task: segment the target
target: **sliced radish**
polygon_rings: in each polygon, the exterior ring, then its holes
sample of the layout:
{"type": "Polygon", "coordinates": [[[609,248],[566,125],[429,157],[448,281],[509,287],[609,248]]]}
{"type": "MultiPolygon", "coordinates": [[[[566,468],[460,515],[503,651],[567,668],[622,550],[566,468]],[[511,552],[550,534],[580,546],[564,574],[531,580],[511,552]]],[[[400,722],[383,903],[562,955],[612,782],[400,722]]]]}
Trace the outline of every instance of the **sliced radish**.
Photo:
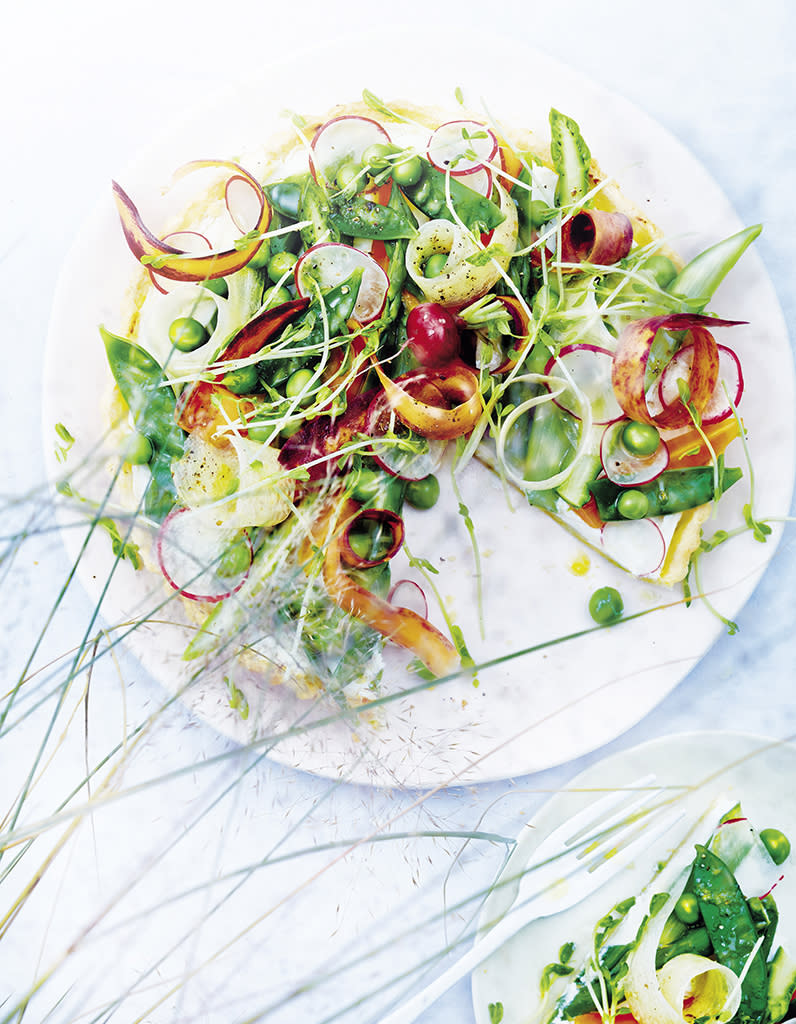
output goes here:
{"type": "Polygon", "coordinates": [[[404,450],[392,440],[383,439],[385,434],[390,430],[399,437],[411,433],[394,414],[387,395],[381,391],[371,402],[365,418],[365,432],[373,438],[371,454],[377,464],[388,473],[408,481],[420,480],[439,469],[447,444],[446,440],[425,439],[415,435],[413,439],[418,443],[425,442],[421,452],[408,452],[404,450]]]}
{"type": "Polygon", "coordinates": [[[458,120],[445,123],[435,130],[428,143],[427,152],[428,158],[434,166],[457,176],[467,174],[488,164],[495,158],[498,150],[498,141],[493,132],[483,124],[469,120],[458,120]]]}
{"type": "Polygon", "coordinates": [[[408,579],[403,579],[396,582],[389,591],[387,601],[397,607],[407,608],[427,620],[429,612],[428,603],[424,591],[415,581],[408,579]]]}
{"type": "MultiPolygon", "coordinates": [[[[573,380],[575,385],[585,396],[592,408],[593,422],[598,425],[608,424],[625,416],[614,395],[611,380],[613,354],[610,350],[591,344],[574,344],[562,348],[558,356],[548,362],[545,372],[549,375],[573,380]]],[[[579,419],[580,404],[569,386],[555,400],[559,406],[579,419]]]]}
{"type": "MultiPolygon", "coordinates": [[[[702,413],[702,423],[706,425],[719,422],[732,414],[732,405],[738,406],[743,393],[744,383],[740,362],[734,351],[727,347],[719,344],[717,348],[719,360],[718,377],[717,383],[702,413]]],[[[694,353],[694,344],[688,344],[679,349],[663,371],[658,386],[658,399],[662,408],[665,409],[680,402],[680,397],[677,384],[679,379],[688,381],[691,373],[694,353]]]]}
{"type": "Polygon", "coordinates": [[[199,601],[218,602],[236,592],[243,584],[248,574],[252,558],[251,542],[246,534],[234,529],[221,528],[213,523],[212,514],[203,508],[192,509],[180,507],[172,510],[162,523],[156,542],[156,553],[161,570],[169,585],[188,599],[199,601]],[[219,570],[225,553],[236,543],[245,543],[248,548],[248,565],[234,576],[220,575],[219,570]]]}
{"type": "Polygon", "coordinates": [[[606,555],[635,576],[648,576],[656,572],[662,564],[665,556],[666,546],[662,533],[657,523],[651,519],[640,519],[636,520],[612,521],[604,524],[601,530],[601,544],[606,555]]]}
{"type": "Polygon", "coordinates": [[[371,256],[359,249],[340,243],[319,243],[306,251],[297,262],[295,269],[296,288],[300,296],[312,298],[316,292],[315,286],[326,289],[342,284],[357,268],[362,268],[363,274],[358,296],[352,317],[361,324],[370,323],[380,315],[384,307],[389,286],[389,279],[386,273],[371,256]]]}
{"type": "Polygon", "coordinates": [[[227,181],[225,189],[225,203],[230,217],[238,231],[245,235],[256,228],[259,220],[262,208],[262,195],[250,180],[240,175],[233,175],[227,181]]]}
{"type": "Polygon", "coordinates": [[[600,455],[602,465],[607,477],[614,483],[623,487],[632,487],[652,481],[665,470],[669,463],[669,450],[662,440],[652,455],[642,456],[630,452],[622,441],[625,428],[631,420],[622,419],[608,425],[602,435],[600,455]]]}
{"type": "MultiPolygon", "coordinates": [[[[196,253],[212,251],[213,245],[205,235],[195,231],[187,230],[183,231],[176,231],[163,236],[163,241],[187,253],[196,253]]],[[[150,265],[148,271],[150,279],[155,288],[163,294],[167,294],[176,286],[183,283],[160,276],[150,265]]]]}
{"type": "Polygon", "coordinates": [[[309,163],[312,174],[317,179],[319,175],[328,180],[332,178],[341,164],[349,160],[362,164],[363,153],[373,144],[390,144],[391,140],[385,129],[377,121],[357,115],[343,115],[327,122],[318,128],[312,141],[309,163]]]}

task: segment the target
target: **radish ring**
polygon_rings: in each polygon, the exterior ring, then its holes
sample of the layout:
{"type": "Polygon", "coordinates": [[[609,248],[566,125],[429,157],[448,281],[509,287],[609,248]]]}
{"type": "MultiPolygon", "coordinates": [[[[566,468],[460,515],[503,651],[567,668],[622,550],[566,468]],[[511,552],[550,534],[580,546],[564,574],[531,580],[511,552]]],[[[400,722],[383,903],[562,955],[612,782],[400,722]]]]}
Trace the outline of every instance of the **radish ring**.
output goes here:
{"type": "Polygon", "coordinates": [[[314,294],[316,285],[325,290],[342,283],[357,269],[361,268],[363,273],[359,291],[352,318],[364,326],[378,318],[384,308],[389,287],[389,278],[383,268],[369,255],[360,249],[340,243],[325,242],[314,245],[301,256],[296,264],[294,273],[297,292],[303,298],[311,298],[314,294]]]}
{"type": "Polygon", "coordinates": [[[466,175],[487,165],[494,159],[498,151],[498,141],[493,132],[483,124],[470,120],[459,120],[447,122],[436,129],[429,140],[427,154],[429,161],[439,170],[449,172],[456,176],[466,175]]]}
{"type": "Polygon", "coordinates": [[[253,555],[252,546],[247,534],[243,534],[249,553],[249,561],[244,570],[231,577],[221,576],[217,570],[232,542],[241,536],[240,531],[220,528],[212,522],[212,514],[208,509],[177,507],[168,514],[162,524],[156,540],[156,555],[164,578],[173,589],[190,600],[213,603],[221,601],[240,589],[248,575],[253,555]]]}
{"type": "MultiPolygon", "coordinates": [[[[717,383],[702,412],[702,424],[707,425],[720,422],[733,414],[733,408],[740,403],[744,388],[744,381],[740,361],[732,349],[722,345],[717,345],[718,359],[718,378],[717,383]]],[[[662,373],[658,386],[658,398],[663,410],[679,401],[678,379],[688,379],[693,361],[694,352],[692,344],[680,348],[662,373]]]]}

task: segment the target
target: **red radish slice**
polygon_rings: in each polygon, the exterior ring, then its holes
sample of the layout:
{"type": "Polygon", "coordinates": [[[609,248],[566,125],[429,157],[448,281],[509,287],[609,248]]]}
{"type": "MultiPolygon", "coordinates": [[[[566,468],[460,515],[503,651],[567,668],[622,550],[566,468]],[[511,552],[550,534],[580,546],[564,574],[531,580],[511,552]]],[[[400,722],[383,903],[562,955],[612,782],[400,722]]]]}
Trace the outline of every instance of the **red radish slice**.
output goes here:
{"type": "MultiPolygon", "coordinates": [[[[611,384],[613,354],[610,350],[591,344],[574,344],[562,348],[558,357],[551,358],[545,370],[546,374],[567,380],[567,373],[592,406],[593,424],[604,425],[624,417],[624,413],[616,399],[611,384]]],[[[555,399],[557,405],[580,419],[580,405],[570,387],[555,399]]]]}
{"type": "Polygon", "coordinates": [[[408,579],[403,579],[396,582],[388,593],[387,600],[390,604],[413,611],[424,619],[428,619],[429,608],[425,593],[415,581],[408,579]]]}
{"type": "Polygon", "coordinates": [[[666,548],[665,542],[659,526],[651,519],[640,519],[636,520],[612,521],[604,524],[601,530],[601,544],[606,555],[635,576],[648,576],[656,572],[662,564],[665,556],[666,548]]]}
{"type": "MultiPolygon", "coordinates": [[[[213,247],[209,239],[204,235],[194,231],[187,230],[183,231],[176,231],[163,236],[163,241],[187,253],[197,253],[205,251],[212,251],[213,247]]],[[[161,294],[168,294],[177,285],[181,283],[160,276],[150,265],[147,269],[153,285],[161,294]]]]}
{"type": "Polygon", "coordinates": [[[418,453],[404,451],[392,440],[379,440],[390,429],[399,437],[410,432],[394,414],[387,395],[382,391],[372,401],[368,409],[365,420],[365,432],[375,439],[370,452],[377,464],[388,473],[408,481],[420,480],[439,469],[447,446],[447,440],[424,439],[416,436],[415,440],[419,442],[425,441],[424,450],[418,453]]]}
{"type": "Polygon", "coordinates": [[[233,175],[227,181],[225,189],[225,201],[228,212],[236,228],[244,235],[256,228],[260,215],[262,203],[262,198],[250,180],[240,175],[233,175]]]}
{"type": "MultiPolygon", "coordinates": [[[[744,382],[740,362],[734,351],[727,347],[719,344],[717,348],[718,354],[718,378],[716,386],[702,413],[702,423],[708,425],[722,421],[732,414],[732,404],[737,407],[743,394],[744,382]]],[[[677,384],[678,378],[688,382],[692,368],[694,347],[691,343],[680,348],[667,366],[661,376],[658,387],[658,399],[664,409],[677,404],[680,400],[677,384]]]]}
{"type": "Polygon", "coordinates": [[[316,286],[327,289],[342,283],[358,268],[364,269],[357,301],[353,313],[353,319],[364,325],[376,319],[381,313],[384,307],[389,286],[389,279],[386,273],[373,258],[361,250],[341,243],[319,243],[305,252],[298,261],[295,268],[295,281],[299,296],[312,298],[316,292],[316,286]]]}
{"type": "Polygon", "coordinates": [[[343,162],[350,160],[356,163],[361,163],[365,151],[373,144],[390,144],[391,140],[385,129],[377,121],[356,115],[343,115],[327,122],[318,128],[312,141],[309,163],[312,174],[317,179],[319,175],[327,179],[333,177],[337,169],[343,162]]]}
{"type": "Polygon", "coordinates": [[[600,455],[602,465],[607,477],[618,486],[631,487],[652,481],[666,469],[669,463],[669,450],[662,440],[655,451],[650,456],[639,456],[628,451],[623,442],[623,431],[630,421],[623,419],[607,425],[602,437],[600,455]]]}
{"type": "Polygon", "coordinates": [[[498,150],[498,140],[491,130],[482,124],[469,120],[458,120],[445,123],[435,130],[428,143],[427,152],[428,158],[433,165],[440,170],[447,171],[454,175],[463,175],[482,167],[494,159],[498,150]]]}
{"type": "Polygon", "coordinates": [[[172,510],[162,523],[156,542],[156,553],[161,570],[169,585],[189,600],[219,602],[239,590],[248,575],[252,557],[251,543],[247,535],[243,534],[244,542],[248,547],[249,563],[243,571],[233,576],[221,576],[218,571],[224,553],[235,543],[241,542],[241,531],[216,527],[208,510],[179,507],[172,510]]]}

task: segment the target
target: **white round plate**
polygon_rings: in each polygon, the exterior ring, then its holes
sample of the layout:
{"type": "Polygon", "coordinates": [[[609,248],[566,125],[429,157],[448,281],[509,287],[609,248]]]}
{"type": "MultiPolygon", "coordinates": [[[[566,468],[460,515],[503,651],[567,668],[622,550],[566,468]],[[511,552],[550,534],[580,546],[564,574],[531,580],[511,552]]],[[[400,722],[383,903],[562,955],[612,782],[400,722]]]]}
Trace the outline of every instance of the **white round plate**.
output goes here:
{"type": "MultiPolygon", "coordinates": [[[[472,546],[452,493],[434,512],[407,516],[407,540],[413,554],[429,559],[440,573],[433,578],[477,663],[532,647],[540,648],[479,673],[392,701],[379,711],[380,724],[341,716],[331,707],[311,709],[279,688],[253,690],[247,722],[231,709],[223,680],[192,676],[194,667],[180,660],[187,634],[177,625],[152,622],[130,631],[126,641],[150,672],[173,692],[190,684],[185,700],[218,729],[243,740],[260,737],[277,760],[320,774],[382,785],[432,786],[509,777],[549,767],[593,750],[635,724],[667,694],[707,652],[723,626],[698,600],[686,609],[678,592],[641,582],[620,571],[535,509],[507,503],[501,489],[485,473],[466,472],[461,486],[472,516],[483,564],[483,617],[479,612],[472,546]],[[620,589],[628,613],[651,613],[596,633],[587,611],[589,595],[604,584],[620,589]]],[[[534,127],[545,138],[551,105],[574,116],[600,164],[688,258],[741,227],[718,186],[681,145],[639,110],[544,56],[504,42],[499,77],[483,60],[477,44],[462,38],[425,66],[421,79],[406,61],[341,62],[334,48],[296,55],[192,117],[178,123],[117,180],[144,208],[185,160],[249,153],[285,126],[284,108],[312,114],[360,97],[363,87],[388,100],[406,99],[455,109],[454,90],[461,86],[468,107],[487,110],[498,122],[534,127]],[[274,82],[291,83],[284,92],[274,82]]],[[[80,237],[63,271],[52,316],[44,394],[44,437],[50,439],[55,422],[63,422],[77,440],[65,469],[76,466],[105,432],[101,401],[110,379],[96,325],[123,332],[120,306],[135,267],[122,237],[109,186],[106,195],[80,237]]],[[[722,316],[751,322],[733,329],[732,344],[742,359],[747,386],[742,408],[755,467],[758,508],[771,516],[788,510],[793,480],[793,373],[787,334],[772,286],[755,251],[748,251],[717,294],[711,307],[722,316]]],[[[744,536],[709,557],[706,585],[720,611],[731,617],[744,605],[776,547],[778,529],[764,546],[744,536]]],[[[107,624],[130,622],[163,594],[159,581],[124,564],[116,568],[101,607],[107,624]]],[[[98,599],[113,563],[106,538],[97,536],[80,559],[80,577],[98,599]]],[[[738,524],[748,495],[748,476],[723,499],[715,527],[738,524]]],[[[383,690],[390,695],[416,682],[390,657],[383,690]]],[[[73,527],[63,533],[70,552],[77,558],[82,539],[73,527]]],[[[65,472],[48,450],[53,478],[65,472]]],[[[729,462],[743,462],[736,441],[729,462]]],[[[369,44],[365,37],[355,42],[363,53],[369,44]]]]}
{"type": "MultiPolygon", "coordinates": [[[[530,924],[472,973],[472,990],[476,1024],[490,1024],[488,1004],[502,1002],[505,1022],[524,1024],[536,1021],[540,1005],[539,982],[544,966],[557,958],[558,951],[566,941],[582,942],[599,919],[621,900],[637,895],[653,878],[658,862],[669,857],[684,835],[715,804],[716,820],[739,799],[744,813],[758,830],[775,826],[796,839],[796,795],[782,781],[793,777],[796,767],[796,747],[743,733],[699,733],[661,738],[621,752],[592,765],[568,784],[566,789],[551,799],[524,829],[501,874],[507,878],[520,874],[538,844],[546,835],[604,793],[632,785],[632,781],[655,775],[652,785],[666,787],[672,796],[682,796],[686,816],[659,843],[648,849],[597,892],[568,911],[530,924]]],[[[796,872],[792,867],[776,890],[781,922],[794,934],[792,912],[796,910],[796,872]]],[[[509,885],[494,889],[485,903],[480,920],[493,921],[508,909],[514,897],[509,885]]],[[[684,843],[685,864],[690,844],[706,839],[715,821],[684,843]]]]}

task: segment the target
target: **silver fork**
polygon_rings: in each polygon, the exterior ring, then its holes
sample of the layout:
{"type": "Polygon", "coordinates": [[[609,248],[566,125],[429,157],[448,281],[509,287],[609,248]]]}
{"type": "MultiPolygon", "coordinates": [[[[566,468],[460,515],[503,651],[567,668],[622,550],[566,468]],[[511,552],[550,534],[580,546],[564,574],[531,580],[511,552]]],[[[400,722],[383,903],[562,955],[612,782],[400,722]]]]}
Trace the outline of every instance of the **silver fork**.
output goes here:
{"type": "Polygon", "coordinates": [[[638,780],[626,788],[609,794],[592,804],[557,828],[539,845],[520,874],[500,881],[501,887],[519,883],[517,894],[509,910],[488,925],[490,930],[477,939],[473,947],[425,988],[381,1020],[379,1024],[410,1024],[457,981],[471,971],[529,922],[567,910],[593,893],[676,823],[684,812],[679,809],[656,809],[653,802],[664,793],[663,789],[647,789],[655,777],[638,780]]]}

